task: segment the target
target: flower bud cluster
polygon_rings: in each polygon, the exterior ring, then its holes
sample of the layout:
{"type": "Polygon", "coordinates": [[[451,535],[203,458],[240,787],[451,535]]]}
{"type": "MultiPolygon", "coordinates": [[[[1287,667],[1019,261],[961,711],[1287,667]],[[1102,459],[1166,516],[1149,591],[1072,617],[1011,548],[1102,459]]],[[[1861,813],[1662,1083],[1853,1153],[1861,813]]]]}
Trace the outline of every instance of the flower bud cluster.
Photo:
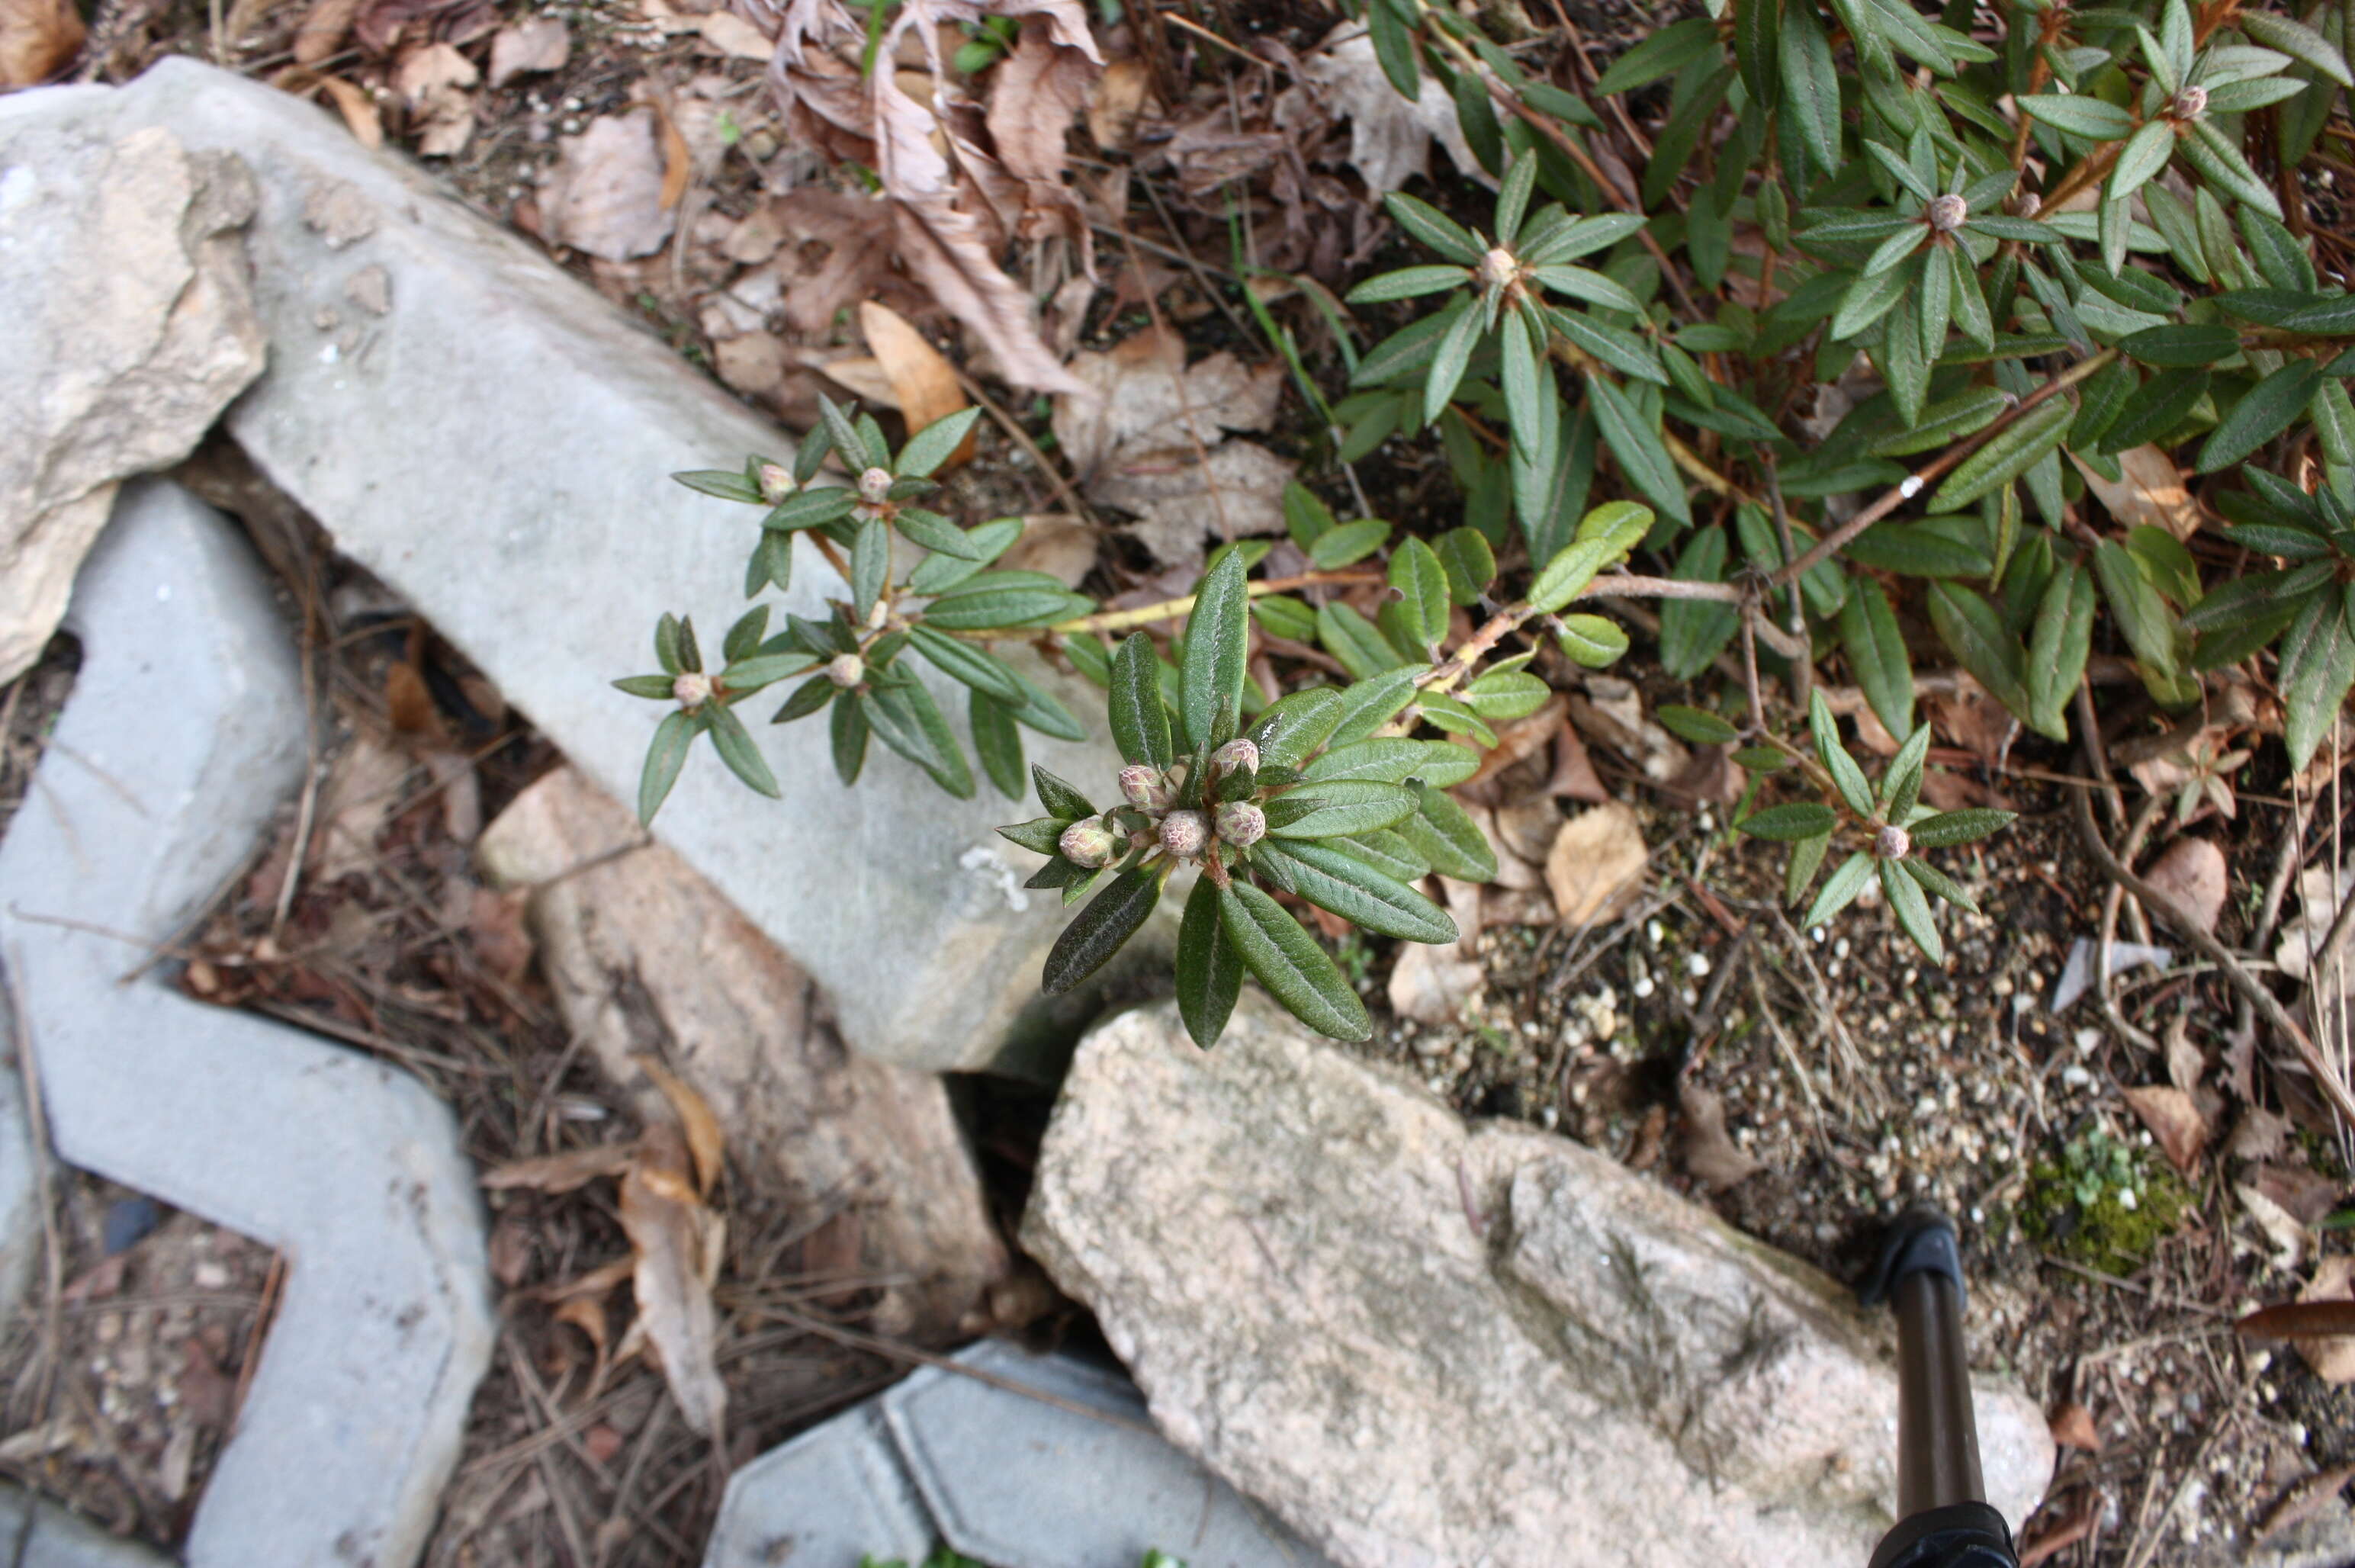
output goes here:
{"type": "MultiPolygon", "coordinates": [[[[1178,807],[1189,773],[1189,764],[1181,761],[1166,770],[1144,763],[1124,766],[1116,776],[1123,805],[1096,816],[1077,821],[1065,829],[1058,845],[1064,858],[1090,869],[1106,865],[1125,852],[1160,850],[1179,860],[1200,860],[1217,842],[1240,850],[1265,837],[1267,827],[1263,808],[1248,798],[1213,804],[1207,798],[1199,807],[1178,807]]],[[[1218,748],[1208,761],[1205,783],[1210,785],[1237,773],[1255,775],[1262,760],[1252,741],[1238,738],[1218,748]]]]}

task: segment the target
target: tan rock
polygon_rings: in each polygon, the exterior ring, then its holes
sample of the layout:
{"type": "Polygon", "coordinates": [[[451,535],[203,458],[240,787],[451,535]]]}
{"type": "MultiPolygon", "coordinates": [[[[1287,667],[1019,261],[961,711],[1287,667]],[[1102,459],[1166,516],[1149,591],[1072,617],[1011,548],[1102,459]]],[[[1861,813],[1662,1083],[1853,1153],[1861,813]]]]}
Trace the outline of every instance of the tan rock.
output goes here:
{"type": "MultiPolygon", "coordinates": [[[[1023,1240],[1060,1285],[1090,1306],[1167,1436],[1280,1517],[1342,1568],[1552,1568],[1608,1562],[1615,1568],[1742,1568],[1864,1562],[1893,1517],[1896,1389],[1887,1315],[1865,1316],[1838,1283],[1731,1230],[1701,1208],[1568,1140],[1497,1123],[1473,1128],[1404,1078],[1320,1044],[1248,991],[1216,1053],[1191,1051],[1170,1004],[1124,1013],[1082,1041],[1045,1140],[1023,1240]]],[[[2054,1456],[2043,1414],[2014,1383],[1983,1380],[1976,1401],[1982,1461],[1993,1501],[2017,1521],[2042,1493],[2054,1456]]]]}
{"type": "Polygon", "coordinates": [[[669,849],[647,841],[630,813],[567,766],[529,787],[485,830],[478,853],[486,872],[505,883],[533,886],[528,915],[562,1016],[613,1081],[632,1090],[651,1119],[668,1114],[636,1059],[655,1054],[704,1097],[725,1131],[734,1177],[816,1221],[837,1209],[854,1217],[859,1272],[890,1279],[877,1324],[923,1338],[951,1334],[1008,1262],[986,1211],[976,1173],[939,1077],[847,1054],[810,978],[669,849]]]}
{"type": "Polygon", "coordinates": [[[81,560],[109,516],[120,480],[168,466],[191,453],[222,409],[261,371],[265,352],[240,231],[254,214],[255,192],[245,165],[228,153],[189,154],[168,130],[149,127],[114,141],[66,125],[37,125],[0,136],[0,429],[8,432],[0,444],[0,681],[15,677],[37,657],[59,623],[81,560]]]}

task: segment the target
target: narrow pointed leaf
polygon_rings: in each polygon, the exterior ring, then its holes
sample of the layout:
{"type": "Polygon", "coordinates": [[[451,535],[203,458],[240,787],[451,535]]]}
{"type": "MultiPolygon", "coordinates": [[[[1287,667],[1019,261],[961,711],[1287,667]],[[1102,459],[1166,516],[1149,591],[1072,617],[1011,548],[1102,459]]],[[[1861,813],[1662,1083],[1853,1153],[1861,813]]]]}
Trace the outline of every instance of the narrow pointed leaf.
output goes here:
{"type": "Polygon", "coordinates": [[[1372,1027],[1364,1007],[1331,959],[1298,923],[1263,891],[1239,880],[1220,891],[1220,925],[1228,939],[1259,983],[1302,1022],[1331,1037],[1350,1041],[1369,1038],[1372,1027]]]}
{"type": "Polygon", "coordinates": [[[1219,890],[1208,875],[1199,879],[1187,901],[1181,921],[1176,960],[1176,993],[1181,1018],[1194,1043],[1207,1051],[1219,1040],[1236,1003],[1245,966],[1240,954],[1227,938],[1221,927],[1219,890]]]}
{"type": "Polygon", "coordinates": [[[1162,882],[1158,870],[1139,868],[1120,874],[1075,916],[1052,946],[1043,967],[1041,991],[1050,996],[1061,995],[1093,975],[1147,922],[1158,901],[1162,882]]]}

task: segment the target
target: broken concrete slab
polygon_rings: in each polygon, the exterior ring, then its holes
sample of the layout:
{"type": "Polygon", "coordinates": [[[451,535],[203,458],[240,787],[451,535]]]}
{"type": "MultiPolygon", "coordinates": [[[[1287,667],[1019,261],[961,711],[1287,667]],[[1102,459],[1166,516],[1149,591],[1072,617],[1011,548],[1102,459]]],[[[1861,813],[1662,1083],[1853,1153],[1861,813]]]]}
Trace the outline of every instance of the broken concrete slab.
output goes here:
{"type": "Polygon", "coordinates": [[[789,1560],[797,1568],[858,1568],[870,1559],[918,1563],[937,1541],[995,1568],[1099,1568],[1136,1563],[1156,1548],[1199,1568],[1330,1568],[1316,1552],[1153,1431],[1135,1386],[1116,1371],[1067,1354],[1035,1355],[1003,1341],[985,1341],[907,1379],[886,1393],[762,1456],[732,1477],[705,1557],[705,1568],[758,1568],[789,1560]]]}
{"type": "Polygon", "coordinates": [[[11,1568],[170,1568],[169,1559],[149,1547],[112,1536],[66,1509],[30,1494],[12,1484],[0,1482],[0,1552],[11,1568]]]}
{"type": "Polygon", "coordinates": [[[35,1149],[14,1047],[14,1019],[4,991],[0,991],[0,1319],[12,1315],[22,1297],[43,1246],[35,1149]]]}
{"type": "Polygon", "coordinates": [[[185,458],[234,396],[261,371],[264,347],[239,232],[253,213],[254,187],[232,154],[188,152],[168,130],[153,126],[125,132],[66,118],[0,133],[0,297],[12,303],[0,320],[0,681],[29,667],[57,627],[81,559],[106,521],[120,481],[185,458]]]}
{"type": "MultiPolygon", "coordinates": [[[[1737,1233],[1704,1211],[1577,1144],[1516,1126],[1466,1125],[1412,1083],[1316,1041],[1255,997],[1247,997],[1215,1054],[1192,1048],[1171,1004],[1126,1012],[1083,1040],[1045,1140],[1023,1241],[1063,1288],[1088,1305],[1146,1392],[1161,1430],[1348,1568],[1478,1563],[1517,1568],[1588,1562],[1658,1568],[1703,1561],[1733,1568],[1865,1559],[1893,1518],[1896,1390],[1887,1322],[1865,1317],[1831,1279],[1737,1233]]],[[[2017,1522],[2042,1494],[2054,1452],[2041,1413],[2014,1384],[1987,1380],[1977,1390],[1981,1449],[1991,1497],[2017,1522]]]]}
{"type": "Polygon", "coordinates": [[[27,796],[0,845],[0,948],[22,1008],[17,1037],[35,1060],[57,1157],[278,1247],[292,1267],[236,1430],[211,1473],[186,1545],[190,1568],[274,1563],[409,1564],[421,1550],[495,1335],[480,1205],[450,1112],[403,1072],[260,1017],[197,1003],[144,966],[244,864],[305,766],[304,718],[291,640],[250,550],[226,520],[173,485],[145,480],[125,487],[114,519],[86,562],[65,623],[83,641],[83,664],[27,796]]]}
{"type": "MultiPolygon", "coordinates": [[[[230,73],[174,57],[123,89],[41,89],[0,100],[0,143],[55,121],[113,133],[165,124],[191,149],[235,148],[256,175],[261,199],[248,239],[272,367],[229,414],[239,443],[357,560],[396,588],[608,794],[631,800],[654,716],[606,683],[646,666],[646,638],[661,612],[695,612],[712,629],[730,622],[758,515],[689,493],[666,476],[678,469],[736,466],[751,452],[783,455],[791,443],[527,243],[450,199],[411,165],[359,148],[323,110],[230,73]],[[385,315],[355,308],[346,291],[368,269],[381,269],[385,315]]],[[[786,791],[783,804],[752,797],[700,748],[660,818],[659,832],[820,983],[855,1050],[936,1070],[1006,1062],[1074,1035],[1102,1005],[1102,987],[1042,1005],[1035,993],[1039,964],[1064,920],[1059,899],[1019,887],[1037,860],[995,837],[994,826],[1037,814],[996,796],[956,803],[898,757],[877,756],[856,791],[835,780],[825,725],[764,728],[762,743],[786,791]]],[[[1119,761],[1106,741],[1076,746],[1026,736],[1033,756],[1084,787],[1107,787],[1119,761]]],[[[810,615],[840,581],[804,540],[783,608],[810,615]]],[[[1039,677],[1081,712],[1096,704],[1065,677],[1039,677]]]]}
{"type": "Polygon", "coordinates": [[[736,1177],[762,1196],[857,1237],[858,1273],[886,1283],[872,1318],[878,1331],[934,1342],[952,1338],[1008,1263],[941,1077],[846,1053],[823,998],[808,976],[675,852],[648,837],[627,809],[568,765],[533,783],[488,827],[476,848],[480,863],[498,883],[532,890],[527,909],[545,976],[573,1039],[585,1042],[610,1081],[636,1095],[645,1118],[668,1115],[663,1094],[640,1064],[650,1055],[697,1090],[726,1132],[736,1177]]]}

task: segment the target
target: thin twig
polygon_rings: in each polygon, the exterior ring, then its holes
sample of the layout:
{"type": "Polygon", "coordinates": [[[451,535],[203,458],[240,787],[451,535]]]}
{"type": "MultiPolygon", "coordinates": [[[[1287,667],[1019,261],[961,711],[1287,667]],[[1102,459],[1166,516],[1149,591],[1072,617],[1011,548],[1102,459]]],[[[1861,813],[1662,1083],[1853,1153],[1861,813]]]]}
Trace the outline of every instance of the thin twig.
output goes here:
{"type": "Polygon", "coordinates": [[[2111,851],[2094,821],[2083,793],[2070,797],[2082,842],[2104,870],[2143,901],[2146,907],[2179,931],[2256,1009],[2278,1034],[2289,1040],[2323,1094],[2349,1125],[2355,1125],[2355,1094],[2336,1076],[2304,1028],[2243,964],[2170,896],[2124,867],[2111,851]]]}
{"type": "MultiPolygon", "coordinates": [[[[1050,625],[1045,630],[1054,634],[1124,631],[1156,623],[1180,619],[1190,612],[1197,597],[1189,594],[1128,609],[1101,612],[1050,625]]],[[[1312,571],[1284,578],[1266,580],[1247,584],[1247,593],[1254,597],[1306,586],[1369,583],[1381,581],[1380,575],[1362,571],[1312,571]]]]}

